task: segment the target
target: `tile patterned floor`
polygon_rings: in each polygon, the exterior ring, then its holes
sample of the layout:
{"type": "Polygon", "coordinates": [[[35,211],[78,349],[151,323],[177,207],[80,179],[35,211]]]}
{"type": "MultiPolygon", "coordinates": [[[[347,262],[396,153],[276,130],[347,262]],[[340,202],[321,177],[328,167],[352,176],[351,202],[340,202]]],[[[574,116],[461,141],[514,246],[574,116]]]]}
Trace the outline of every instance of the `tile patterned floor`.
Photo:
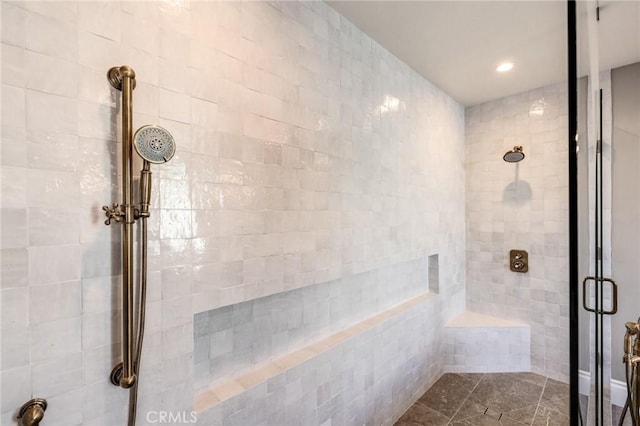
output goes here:
{"type": "Polygon", "coordinates": [[[446,373],[396,422],[395,426],[423,426],[458,425],[481,426],[560,426],[569,425],[569,388],[566,384],[532,373],[457,374],[453,373],[446,373]]]}

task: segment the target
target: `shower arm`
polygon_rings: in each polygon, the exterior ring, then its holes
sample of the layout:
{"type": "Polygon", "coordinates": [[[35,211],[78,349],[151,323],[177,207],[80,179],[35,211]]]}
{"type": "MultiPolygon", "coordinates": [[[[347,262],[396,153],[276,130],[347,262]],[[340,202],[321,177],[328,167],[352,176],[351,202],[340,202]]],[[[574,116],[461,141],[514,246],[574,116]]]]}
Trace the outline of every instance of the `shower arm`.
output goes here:
{"type": "Polygon", "coordinates": [[[130,67],[125,65],[111,68],[108,73],[108,78],[112,86],[122,92],[122,188],[123,202],[120,207],[115,202],[112,209],[107,206],[102,207],[107,217],[106,224],[110,224],[111,218],[118,222],[123,222],[122,243],[122,371],[117,381],[122,388],[131,388],[137,380],[133,364],[134,323],[133,312],[134,297],[133,226],[136,218],[136,214],[133,203],[133,180],[132,176],[133,154],[132,94],[136,84],[135,77],[135,71],[130,67]]]}

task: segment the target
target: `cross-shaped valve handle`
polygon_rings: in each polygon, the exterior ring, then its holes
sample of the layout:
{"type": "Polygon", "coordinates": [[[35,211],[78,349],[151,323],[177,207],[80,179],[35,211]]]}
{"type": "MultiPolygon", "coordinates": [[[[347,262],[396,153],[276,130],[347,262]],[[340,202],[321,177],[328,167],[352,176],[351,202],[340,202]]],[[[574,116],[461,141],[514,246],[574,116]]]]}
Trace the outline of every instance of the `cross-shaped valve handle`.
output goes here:
{"type": "Polygon", "coordinates": [[[101,207],[104,212],[107,219],[104,221],[105,225],[110,225],[112,219],[118,223],[122,222],[124,218],[124,213],[118,203],[114,202],[110,208],[107,204],[101,207]]]}

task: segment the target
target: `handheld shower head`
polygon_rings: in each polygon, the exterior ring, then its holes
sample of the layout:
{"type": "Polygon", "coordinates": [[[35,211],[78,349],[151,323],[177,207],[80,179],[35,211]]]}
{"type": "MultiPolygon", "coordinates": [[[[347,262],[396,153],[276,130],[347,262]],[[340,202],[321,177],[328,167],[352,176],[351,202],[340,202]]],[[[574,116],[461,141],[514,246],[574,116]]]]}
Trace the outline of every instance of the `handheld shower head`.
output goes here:
{"type": "Polygon", "coordinates": [[[514,146],[514,148],[503,155],[503,160],[511,163],[518,162],[524,159],[525,155],[523,152],[523,150],[522,146],[514,146]]]}
{"type": "Polygon", "coordinates": [[[159,126],[153,125],[145,125],[136,131],[133,138],[133,144],[137,153],[145,160],[150,163],[161,164],[169,161],[174,156],[176,147],[173,136],[165,129],[159,126]]]}
{"type": "Polygon", "coordinates": [[[153,125],[145,125],[136,131],[133,138],[133,144],[137,153],[145,160],[140,176],[140,189],[141,199],[140,216],[144,217],[148,217],[149,213],[151,194],[151,173],[149,163],[160,164],[167,162],[174,156],[176,148],[173,136],[165,129],[159,126],[153,125]]]}

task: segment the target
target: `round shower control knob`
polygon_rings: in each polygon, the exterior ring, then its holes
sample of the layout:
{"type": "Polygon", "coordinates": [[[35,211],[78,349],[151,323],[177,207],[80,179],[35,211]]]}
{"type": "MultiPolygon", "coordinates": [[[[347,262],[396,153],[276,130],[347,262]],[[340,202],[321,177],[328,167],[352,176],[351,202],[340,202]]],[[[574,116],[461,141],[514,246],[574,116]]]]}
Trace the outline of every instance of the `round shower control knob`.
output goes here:
{"type": "Polygon", "coordinates": [[[32,426],[39,425],[43,418],[44,414],[47,409],[47,401],[42,398],[34,398],[23,405],[20,409],[17,417],[19,420],[21,426],[32,426]]]}

